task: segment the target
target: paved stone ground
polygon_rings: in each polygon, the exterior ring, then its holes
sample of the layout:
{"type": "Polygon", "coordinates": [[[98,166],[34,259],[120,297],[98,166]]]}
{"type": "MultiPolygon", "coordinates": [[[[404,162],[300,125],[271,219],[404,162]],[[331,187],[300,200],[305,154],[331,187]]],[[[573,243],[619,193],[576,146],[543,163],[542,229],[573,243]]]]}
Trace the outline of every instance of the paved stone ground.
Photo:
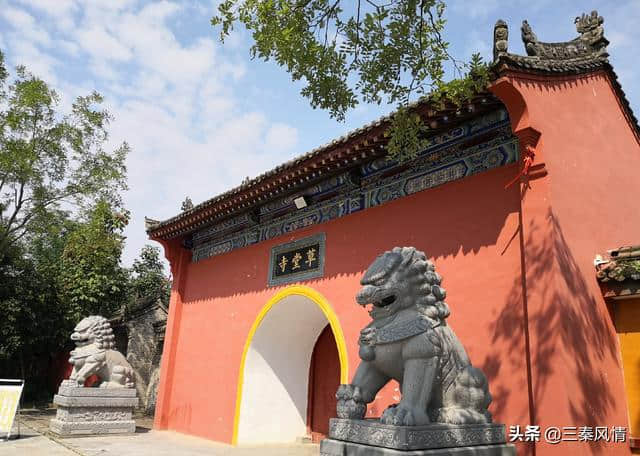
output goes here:
{"type": "Polygon", "coordinates": [[[132,435],[117,435],[93,437],[59,438],[48,432],[49,421],[55,414],[54,408],[45,410],[27,410],[22,412],[21,426],[21,438],[8,441],[0,441],[0,454],[10,456],[26,455],[33,456],[109,456],[138,455],[167,456],[201,456],[316,456],[320,453],[318,445],[306,444],[286,446],[235,447],[169,431],[155,431],[151,429],[152,419],[145,417],[136,417],[137,431],[132,435]]]}

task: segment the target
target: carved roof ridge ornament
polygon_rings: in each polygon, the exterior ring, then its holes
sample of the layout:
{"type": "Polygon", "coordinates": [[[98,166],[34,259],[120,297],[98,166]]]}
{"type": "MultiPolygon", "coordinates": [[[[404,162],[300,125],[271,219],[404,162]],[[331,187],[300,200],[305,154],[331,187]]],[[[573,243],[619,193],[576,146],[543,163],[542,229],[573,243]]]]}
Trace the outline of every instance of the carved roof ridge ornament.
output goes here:
{"type": "Polygon", "coordinates": [[[583,14],[573,19],[579,36],[570,41],[553,43],[540,42],[527,21],[522,21],[521,34],[527,55],[520,55],[508,52],[508,24],[502,20],[498,20],[494,27],[494,39],[492,73],[496,80],[510,70],[525,73],[541,74],[545,76],[554,75],[572,75],[590,73],[602,70],[609,74],[610,81],[623,107],[627,119],[638,141],[640,141],[640,126],[614,70],[608,59],[609,55],[607,49],[609,42],[604,35],[603,18],[595,10],[588,14],[583,14]]]}
{"type": "Polygon", "coordinates": [[[494,51],[493,49],[494,62],[498,60],[501,55],[506,55],[508,50],[508,27],[507,23],[503,19],[499,19],[496,23],[494,27],[494,51]]]}
{"type": "Polygon", "coordinates": [[[161,221],[156,220],[145,216],[144,219],[145,226],[145,230],[148,231],[161,224],[161,221]]]}
{"type": "Polygon", "coordinates": [[[554,59],[608,57],[606,48],[609,42],[604,36],[604,29],[602,25],[604,21],[603,17],[598,15],[597,11],[593,10],[590,15],[584,14],[573,21],[580,36],[568,42],[548,43],[539,41],[526,20],[523,21],[521,29],[522,35],[522,39],[528,56],[536,56],[542,59],[554,59]]]}
{"type": "Polygon", "coordinates": [[[185,200],[182,202],[181,207],[181,211],[183,212],[188,211],[194,208],[194,205],[192,201],[189,196],[186,196],[185,200]]]}
{"type": "Polygon", "coordinates": [[[568,71],[591,68],[590,63],[606,63],[608,58],[607,46],[609,42],[604,36],[603,18],[595,10],[588,14],[583,14],[575,18],[574,22],[579,36],[571,41],[551,43],[539,41],[527,20],[522,21],[521,36],[527,56],[508,53],[508,26],[504,20],[497,20],[494,29],[494,64],[504,59],[530,69],[544,69],[554,71],[564,70],[568,71]]]}

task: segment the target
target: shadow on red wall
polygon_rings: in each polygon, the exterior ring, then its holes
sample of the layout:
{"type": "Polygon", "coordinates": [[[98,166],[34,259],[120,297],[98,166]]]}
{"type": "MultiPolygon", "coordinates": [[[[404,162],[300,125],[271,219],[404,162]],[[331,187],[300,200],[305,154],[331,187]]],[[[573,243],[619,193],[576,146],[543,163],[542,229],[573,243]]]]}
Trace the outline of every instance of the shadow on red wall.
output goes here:
{"type": "MultiPolygon", "coordinates": [[[[599,426],[607,422],[616,406],[616,399],[607,380],[607,370],[617,359],[615,338],[607,326],[607,316],[592,294],[568,245],[557,217],[549,210],[542,226],[532,222],[526,229],[527,235],[523,242],[527,257],[526,286],[528,295],[543,295],[544,308],[528,309],[529,328],[531,335],[533,381],[531,399],[532,423],[539,424],[544,415],[548,421],[549,415],[535,409],[546,394],[557,398],[558,406],[569,399],[569,417],[559,416],[553,419],[572,421],[553,425],[599,426]],[[554,372],[553,362],[560,355],[558,351],[564,351],[565,373],[554,372]]],[[[492,326],[493,336],[492,343],[508,344],[510,356],[505,358],[503,353],[489,355],[482,367],[491,384],[496,385],[501,363],[507,362],[523,370],[527,367],[522,356],[524,341],[514,329],[522,325],[523,306],[527,303],[521,299],[523,286],[520,276],[514,281],[507,304],[492,326]]],[[[492,391],[495,413],[499,416],[511,393],[522,394],[522,390],[509,390],[502,388],[492,391]]],[[[603,454],[607,443],[598,441],[589,444],[589,454],[603,454]]]]}

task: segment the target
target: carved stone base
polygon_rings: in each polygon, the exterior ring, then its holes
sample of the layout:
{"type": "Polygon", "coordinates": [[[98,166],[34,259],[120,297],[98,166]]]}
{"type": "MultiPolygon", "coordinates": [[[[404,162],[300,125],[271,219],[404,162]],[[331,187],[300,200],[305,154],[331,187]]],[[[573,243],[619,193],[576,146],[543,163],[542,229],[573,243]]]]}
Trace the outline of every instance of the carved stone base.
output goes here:
{"type": "Polygon", "coordinates": [[[50,431],[63,436],[126,433],[135,433],[135,422],[132,418],[133,410],[138,404],[135,388],[96,388],[72,387],[64,381],[54,398],[54,402],[57,406],[57,413],[55,418],[50,421],[50,431]]]}
{"type": "Polygon", "coordinates": [[[501,444],[506,442],[504,425],[496,423],[457,425],[435,423],[421,426],[400,426],[383,424],[377,419],[356,420],[336,418],[331,418],[328,438],[336,440],[404,451],[449,448],[501,444]]]}
{"type": "Polygon", "coordinates": [[[59,420],[55,418],[50,421],[50,430],[55,433],[61,436],[91,435],[104,434],[111,434],[134,433],[136,428],[135,420],[105,421],[80,421],[68,422],[59,420]]]}
{"type": "Polygon", "coordinates": [[[510,444],[482,445],[474,446],[404,451],[367,445],[341,441],[330,439],[326,439],[321,442],[320,449],[320,456],[516,456],[516,451],[514,446],[510,444]]]}

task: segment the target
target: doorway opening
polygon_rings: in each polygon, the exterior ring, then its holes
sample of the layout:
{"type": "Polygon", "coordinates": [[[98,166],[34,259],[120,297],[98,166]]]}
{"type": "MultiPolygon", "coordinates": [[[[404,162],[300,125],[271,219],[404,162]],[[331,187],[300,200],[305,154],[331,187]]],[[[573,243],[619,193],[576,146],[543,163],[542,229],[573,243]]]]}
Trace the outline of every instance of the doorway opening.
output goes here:
{"type": "Polygon", "coordinates": [[[322,331],[315,344],[311,359],[309,371],[309,386],[307,420],[308,432],[313,442],[317,443],[328,435],[329,427],[329,419],[336,416],[336,399],[335,394],[340,383],[340,362],[336,342],[329,324],[322,331]]]}
{"type": "Polygon", "coordinates": [[[338,384],[348,376],[345,342],[336,315],[322,296],[308,287],[294,286],[280,292],[265,306],[256,319],[247,340],[241,364],[233,443],[245,445],[297,442],[308,436],[309,432],[315,432],[317,438],[328,429],[328,419],[325,427],[320,422],[326,414],[335,415],[335,392],[329,397],[328,390],[335,381],[336,371],[338,384]],[[314,372],[312,381],[314,386],[310,388],[310,372],[314,372]],[[324,374],[323,369],[332,369],[330,375],[324,374]]]}

